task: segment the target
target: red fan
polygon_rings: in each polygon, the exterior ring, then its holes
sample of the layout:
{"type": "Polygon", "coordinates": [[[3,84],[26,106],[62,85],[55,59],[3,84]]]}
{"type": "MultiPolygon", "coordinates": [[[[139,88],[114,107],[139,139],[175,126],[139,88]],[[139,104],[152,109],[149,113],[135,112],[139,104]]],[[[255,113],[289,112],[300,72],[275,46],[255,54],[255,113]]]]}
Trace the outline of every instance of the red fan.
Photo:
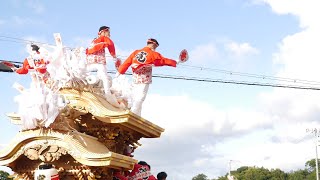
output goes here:
{"type": "Polygon", "coordinates": [[[189,57],[188,55],[188,51],[185,49],[183,49],[180,53],[179,58],[179,62],[183,63],[187,61],[189,57]]]}

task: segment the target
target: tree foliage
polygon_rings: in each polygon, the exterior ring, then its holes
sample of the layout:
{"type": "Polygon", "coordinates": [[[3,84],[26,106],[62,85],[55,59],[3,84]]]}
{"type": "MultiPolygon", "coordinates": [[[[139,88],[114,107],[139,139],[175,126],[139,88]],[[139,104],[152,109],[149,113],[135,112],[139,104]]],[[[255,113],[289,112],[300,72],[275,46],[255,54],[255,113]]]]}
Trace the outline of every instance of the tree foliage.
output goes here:
{"type": "MultiPolygon", "coordinates": [[[[305,163],[305,169],[300,169],[295,171],[285,172],[279,169],[272,169],[270,170],[263,167],[253,167],[243,166],[234,171],[230,171],[235,180],[315,180],[316,178],[316,163],[315,159],[311,159],[305,163]]],[[[204,174],[200,174],[196,176],[191,180],[209,180],[207,176],[204,174]]],[[[224,176],[219,177],[216,179],[212,179],[215,180],[228,180],[227,176],[228,174],[224,176]]]]}
{"type": "Polygon", "coordinates": [[[198,175],[192,178],[192,180],[209,180],[207,176],[204,174],[198,174],[198,175]]]}
{"type": "Polygon", "coordinates": [[[312,159],[310,160],[305,163],[305,168],[309,171],[307,172],[311,172],[315,170],[316,166],[316,164],[315,159],[312,159]]]}
{"type": "Polygon", "coordinates": [[[9,174],[10,173],[0,170],[0,180],[8,180],[11,178],[8,178],[9,174]]]}

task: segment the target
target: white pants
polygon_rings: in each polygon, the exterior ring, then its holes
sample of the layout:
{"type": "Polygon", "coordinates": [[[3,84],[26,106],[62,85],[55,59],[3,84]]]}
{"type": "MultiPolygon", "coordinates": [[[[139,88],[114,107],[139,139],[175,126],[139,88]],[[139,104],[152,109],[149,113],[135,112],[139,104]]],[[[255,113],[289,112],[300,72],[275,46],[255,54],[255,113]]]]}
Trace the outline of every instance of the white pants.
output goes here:
{"type": "Polygon", "coordinates": [[[149,84],[133,84],[133,100],[131,110],[134,113],[140,116],[141,116],[142,103],[143,103],[145,99],[149,88],[149,84]]]}
{"type": "Polygon", "coordinates": [[[87,71],[92,71],[97,70],[97,77],[103,81],[103,85],[105,93],[106,94],[110,94],[111,81],[111,77],[108,75],[106,65],[102,64],[88,64],[87,67],[87,71]]]}
{"type": "Polygon", "coordinates": [[[101,64],[95,63],[97,64],[88,64],[87,67],[87,71],[90,71],[97,70],[97,77],[101,80],[103,81],[103,86],[105,94],[105,97],[108,102],[112,105],[116,107],[120,107],[121,106],[114,95],[112,94],[111,93],[110,89],[112,85],[112,80],[111,76],[108,75],[106,66],[105,64],[101,64]]]}

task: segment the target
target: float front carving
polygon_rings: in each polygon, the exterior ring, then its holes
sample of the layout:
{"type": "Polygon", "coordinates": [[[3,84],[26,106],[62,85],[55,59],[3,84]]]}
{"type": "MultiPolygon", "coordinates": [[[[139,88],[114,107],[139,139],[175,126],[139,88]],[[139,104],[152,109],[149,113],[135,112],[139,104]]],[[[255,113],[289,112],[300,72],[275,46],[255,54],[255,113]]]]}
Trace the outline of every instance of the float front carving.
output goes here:
{"type": "Polygon", "coordinates": [[[28,148],[24,151],[24,155],[30,159],[31,160],[39,160],[39,159],[44,162],[53,162],[59,160],[62,155],[66,155],[68,151],[63,148],[56,145],[49,145],[41,144],[43,145],[38,144],[28,148]]]}

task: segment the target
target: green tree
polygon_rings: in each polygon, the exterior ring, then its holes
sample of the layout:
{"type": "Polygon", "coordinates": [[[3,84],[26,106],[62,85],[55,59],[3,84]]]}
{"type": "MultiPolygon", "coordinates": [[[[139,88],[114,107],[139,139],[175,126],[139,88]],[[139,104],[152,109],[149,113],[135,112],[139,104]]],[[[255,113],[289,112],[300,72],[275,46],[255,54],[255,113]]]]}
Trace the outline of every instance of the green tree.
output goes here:
{"type": "MultiPolygon", "coordinates": [[[[254,167],[242,166],[235,171],[231,171],[231,174],[238,180],[315,180],[316,178],[316,166],[315,159],[311,159],[305,163],[305,167],[304,169],[300,169],[295,171],[285,172],[279,169],[271,169],[271,170],[261,167],[262,168],[254,167]]],[[[199,175],[193,178],[192,180],[208,180],[207,176],[203,174],[199,174],[199,175]]],[[[225,175],[217,178],[216,180],[227,180],[227,177],[228,173],[225,175]]]]}
{"type": "Polygon", "coordinates": [[[209,180],[207,176],[206,175],[201,173],[202,174],[199,174],[196,176],[191,179],[193,180],[209,180]]]}
{"type": "Polygon", "coordinates": [[[238,175],[233,175],[239,180],[267,180],[271,179],[271,174],[269,170],[264,168],[250,167],[252,168],[249,168],[238,175]]]}
{"type": "Polygon", "coordinates": [[[272,169],[270,172],[271,176],[271,179],[269,180],[286,180],[287,178],[287,174],[279,169],[272,169]]]}
{"type": "Polygon", "coordinates": [[[244,172],[250,168],[247,166],[243,166],[239,168],[235,171],[238,173],[240,173],[244,172]]]}
{"type": "MultiPolygon", "coordinates": [[[[315,159],[312,159],[308,161],[305,164],[305,168],[308,173],[307,175],[306,173],[306,178],[307,180],[316,179],[316,163],[315,159]]],[[[319,158],[318,161],[319,163],[319,158]]]]}
{"type": "MultiPolygon", "coordinates": [[[[219,180],[228,180],[227,175],[225,176],[217,177],[219,178],[215,180],[219,180]]],[[[214,180],[216,179],[212,179],[214,180]]]]}
{"type": "Polygon", "coordinates": [[[296,171],[290,172],[288,175],[288,180],[306,180],[307,175],[308,177],[309,172],[306,170],[298,170],[296,171]]]}
{"type": "MultiPolygon", "coordinates": [[[[312,159],[310,160],[305,163],[305,168],[309,171],[307,172],[311,172],[315,170],[316,168],[316,164],[315,159],[312,159]]],[[[319,160],[318,161],[319,163],[319,160]]]]}
{"type": "Polygon", "coordinates": [[[8,180],[11,178],[8,178],[9,174],[10,173],[0,170],[0,180],[8,180]]]}
{"type": "Polygon", "coordinates": [[[316,173],[314,170],[313,172],[309,174],[306,176],[306,180],[315,180],[316,178],[316,173]]]}

